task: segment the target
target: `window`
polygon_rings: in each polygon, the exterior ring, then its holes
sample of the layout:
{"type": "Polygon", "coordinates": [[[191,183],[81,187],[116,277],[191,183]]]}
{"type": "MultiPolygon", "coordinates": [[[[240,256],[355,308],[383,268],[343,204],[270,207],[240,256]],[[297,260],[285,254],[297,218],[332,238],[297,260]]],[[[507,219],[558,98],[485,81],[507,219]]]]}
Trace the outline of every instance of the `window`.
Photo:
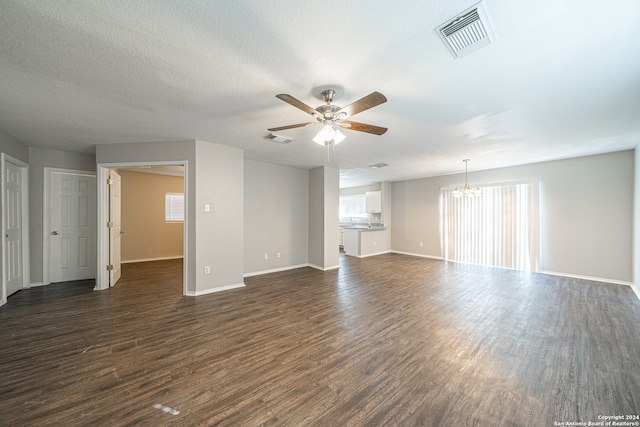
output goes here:
{"type": "Polygon", "coordinates": [[[363,194],[361,195],[341,196],[339,200],[339,216],[341,219],[358,218],[367,218],[366,205],[366,196],[363,194]]]}
{"type": "Polygon", "coordinates": [[[166,193],[165,198],[165,221],[170,222],[184,222],[184,194],[178,193],[166,193]]]}
{"type": "Polygon", "coordinates": [[[454,197],[452,189],[441,189],[441,238],[443,258],[447,260],[509,268],[527,271],[539,271],[539,217],[538,182],[526,182],[483,187],[481,196],[454,197]]]}

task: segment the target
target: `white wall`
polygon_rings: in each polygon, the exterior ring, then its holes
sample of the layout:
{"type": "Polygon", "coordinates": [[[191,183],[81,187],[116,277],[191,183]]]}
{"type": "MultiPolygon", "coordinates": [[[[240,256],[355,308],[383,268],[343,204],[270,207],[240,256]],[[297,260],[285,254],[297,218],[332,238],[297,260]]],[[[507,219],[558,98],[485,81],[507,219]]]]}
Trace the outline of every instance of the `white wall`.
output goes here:
{"type": "Polygon", "coordinates": [[[343,188],[339,190],[339,196],[346,196],[359,195],[364,194],[369,191],[381,191],[381,183],[373,183],[373,184],[362,186],[343,188]]]}
{"type": "MultiPolygon", "coordinates": [[[[632,279],[633,211],[634,151],[620,152],[469,173],[469,183],[474,184],[496,183],[535,178],[539,179],[541,203],[541,270],[604,280],[630,283],[632,279]]],[[[445,176],[392,183],[392,250],[440,258],[441,254],[439,231],[439,187],[464,184],[464,174],[445,176]]]]}
{"type": "Polygon", "coordinates": [[[0,153],[4,153],[25,163],[29,164],[29,147],[18,140],[9,134],[1,130],[0,131],[0,153]]]}
{"type": "Polygon", "coordinates": [[[309,170],[272,164],[244,159],[244,203],[245,207],[244,224],[244,267],[245,275],[306,265],[308,261],[309,185],[309,170]],[[264,253],[268,254],[268,260],[264,259],[264,253]],[[280,258],[276,257],[279,251],[280,258]]]}
{"type": "Polygon", "coordinates": [[[234,287],[243,286],[244,260],[244,170],[243,150],[206,142],[196,141],[196,226],[195,230],[196,250],[196,295],[234,287]],[[212,272],[208,275],[204,273],[205,266],[209,266],[212,272]],[[210,205],[210,212],[205,212],[204,205],[210,205]]]}
{"type": "Polygon", "coordinates": [[[339,267],[339,237],[338,233],[339,227],[339,169],[324,166],[313,169],[309,172],[309,264],[315,268],[325,270],[339,267]]]}

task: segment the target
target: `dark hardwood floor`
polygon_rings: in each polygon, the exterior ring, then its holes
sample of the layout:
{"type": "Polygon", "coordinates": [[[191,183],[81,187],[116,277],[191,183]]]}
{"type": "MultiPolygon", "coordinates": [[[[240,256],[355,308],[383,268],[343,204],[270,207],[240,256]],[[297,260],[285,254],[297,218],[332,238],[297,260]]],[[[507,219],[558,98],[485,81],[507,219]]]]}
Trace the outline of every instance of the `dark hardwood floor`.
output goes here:
{"type": "Polygon", "coordinates": [[[323,272],[308,268],[246,278],[245,288],[197,297],[182,297],[182,265],[178,260],[125,265],[123,280],[109,291],[92,291],[93,282],[73,282],[19,291],[0,310],[0,426],[213,426],[553,426],[563,422],[598,422],[600,416],[640,414],[640,302],[629,287],[452,263],[393,254],[361,259],[342,256],[340,270],[323,272]]]}

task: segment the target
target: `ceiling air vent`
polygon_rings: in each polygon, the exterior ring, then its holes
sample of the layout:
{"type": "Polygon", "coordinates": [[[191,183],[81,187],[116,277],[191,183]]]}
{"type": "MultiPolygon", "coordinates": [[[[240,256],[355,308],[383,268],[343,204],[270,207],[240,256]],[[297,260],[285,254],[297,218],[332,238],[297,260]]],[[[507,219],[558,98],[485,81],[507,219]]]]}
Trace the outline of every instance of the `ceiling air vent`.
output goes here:
{"type": "Polygon", "coordinates": [[[495,34],[483,3],[478,3],[435,29],[455,59],[469,54],[491,43],[495,38],[495,34]]]}
{"type": "Polygon", "coordinates": [[[287,144],[294,140],[291,138],[279,135],[276,135],[272,133],[269,133],[263,137],[264,139],[269,140],[283,144],[287,144]]]}

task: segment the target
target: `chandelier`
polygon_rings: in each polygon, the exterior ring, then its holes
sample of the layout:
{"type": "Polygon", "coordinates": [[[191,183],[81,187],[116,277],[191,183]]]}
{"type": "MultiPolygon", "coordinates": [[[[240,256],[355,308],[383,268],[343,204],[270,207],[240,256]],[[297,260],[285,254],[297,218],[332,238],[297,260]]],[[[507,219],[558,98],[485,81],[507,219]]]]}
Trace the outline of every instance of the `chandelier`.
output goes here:
{"type": "Polygon", "coordinates": [[[457,187],[455,188],[452,193],[455,197],[468,196],[478,196],[482,194],[481,188],[477,187],[471,187],[468,182],[468,163],[471,159],[464,159],[463,161],[465,164],[465,184],[463,188],[457,187]]]}

